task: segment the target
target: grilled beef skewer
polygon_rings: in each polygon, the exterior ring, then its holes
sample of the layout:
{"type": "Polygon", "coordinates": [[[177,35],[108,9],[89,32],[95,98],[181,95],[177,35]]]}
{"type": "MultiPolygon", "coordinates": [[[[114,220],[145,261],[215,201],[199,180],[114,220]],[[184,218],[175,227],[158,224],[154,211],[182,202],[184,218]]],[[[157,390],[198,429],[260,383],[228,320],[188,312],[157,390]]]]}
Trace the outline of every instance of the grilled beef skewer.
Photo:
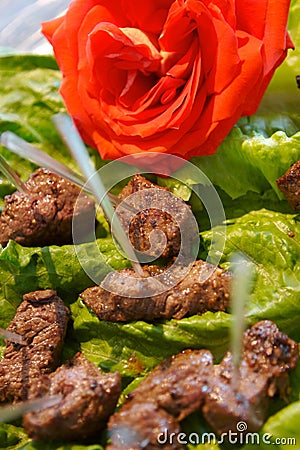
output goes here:
{"type": "MultiPolygon", "coordinates": [[[[159,319],[169,319],[173,318],[180,319],[187,316],[200,315],[207,311],[224,311],[228,308],[231,277],[231,273],[217,267],[213,273],[213,266],[203,261],[199,260],[191,264],[184,279],[172,288],[168,288],[169,281],[166,276],[164,280],[166,287],[165,292],[156,295],[154,281],[150,278],[158,274],[163,274],[163,270],[157,266],[144,266],[145,277],[149,277],[149,288],[153,287],[153,295],[144,297],[143,292],[145,287],[144,280],[140,281],[131,269],[126,269],[109,273],[102,284],[106,287],[97,286],[86,289],[80,296],[88,307],[92,309],[101,320],[126,322],[127,321],[140,320],[151,321],[159,319]],[[124,282],[125,278],[125,283],[122,287],[124,295],[114,293],[120,291],[120,282],[124,282]],[[127,276],[120,281],[119,275],[127,276]],[[207,280],[205,274],[212,273],[207,280]]],[[[180,266],[177,270],[180,276],[180,266]]]]}
{"type": "MultiPolygon", "coordinates": [[[[128,208],[119,208],[118,215],[123,225],[128,227],[129,238],[134,248],[139,251],[154,257],[161,256],[165,258],[170,258],[178,255],[181,245],[181,236],[180,225],[183,229],[188,220],[188,207],[183,200],[171,194],[167,188],[159,186],[151,182],[139,174],[136,174],[122,190],[118,196],[120,200],[125,201],[128,205],[137,210],[137,214],[130,214],[128,208]],[[149,238],[151,232],[158,231],[163,232],[164,240],[162,234],[156,233],[152,235],[151,244],[149,238]],[[151,188],[151,195],[146,193],[151,188]],[[159,209],[152,205],[160,205],[159,209]],[[132,195],[132,194],[142,193],[142,195],[132,195]],[[169,193],[171,195],[163,195],[169,193]]],[[[183,249],[187,251],[190,249],[183,249]]]]}
{"type": "Polygon", "coordinates": [[[152,371],[127,398],[120,410],[112,415],[108,424],[111,440],[108,450],[128,450],[181,449],[180,440],[175,438],[180,434],[180,421],[197,409],[201,408],[204,416],[216,432],[221,434],[230,430],[237,431],[236,425],[240,421],[245,421],[252,432],[260,429],[266,419],[269,399],[277,393],[285,397],[288,384],[288,372],[296,367],[298,359],[298,344],[281,332],[272,321],[261,321],[244,333],[244,349],[238,375],[234,381],[234,371],[231,354],[227,353],[220,364],[214,366],[212,354],[206,350],[185,351],[165,361],[152,371]]]}
{"type": "Polygon", "coordinates": [[[53,290],[29,292],[23,296],[23,301],[18,308],[15,316],[6,330],[16,333],[22,337],[26,345],[17,344],[7,341],[4,356],[0,361],[0,402],[15,402],[27,400],[30,396],[30,391],[32,387],[40,382],[41,375],[49,373],[58,367],[66,331],[68,319],[69,311],[62,301],[53,290]]]}
{"type": "MultiPolygon", "coordinates": [[[[14,240],[24,246],[32,246],[63,245],[72,243],[72,223],[76,201],[80,202],[76,207],[76,213],[83,217],[90,215],[95,218],[95,209],[94,202],[87,196],[81,193],[78,187],[61,177],[44,169],[40,168],[33,172],[28,180],[25,184],[26,188],[26,192],[17,191],[10,195],[5,197],[5,205],[0,217],[0,245],[5,246],[10,239],[14,240]]],[[[82,225],[89,223],[89,221],[82,220],[82,225]]]]}
{"type": "MultiPolygon", "coordinates": [[[[136,389],[129,394],[124,405],[110,419],[108,425],[112,443],[108,446],[108,450],[150,449],[163,448],[158,444],[159,436],[167,431],[169,435],[174,432],[177,436],[180,430],[179,422],[201,406],[204,400],[209,381],[209,377],[212,371],[213,363],[211,352],[204,350],[192,351],[188,350],[165,361],[153,370],[141,383],[136,389]]],[[[181,445],[174,439],[172,445],[165,445],[163,449],[182,449],[181,445]]]]}
{"type": "Polygon", "coordinates": [[[83,354],[77,353],[74,358],[49,375],[43,377],[42,382],[33,392],[34,397],[62,395],[62,400],[57,404],[25,414],[23,421],[23,425],[28,435],[36,440],[63,440],[70,441],[78,440],[82,441],[96,435],[105,427],[108,417],[114,412],[121,390],[121,379],[118,373],[103,374],[93,363],[87,360],[83,354]]]}
{"type": "Polygon", "coordinates": [[[288,372],[296,367],[299,355],[298,344],[280,331],[273,322],[266,320],[257,323],[244,333],[242,360],[235,380],[231,352],[227,353],[219,365],[215,366],[210,380],[211,388],[207,396],[202,410],[205,417],[212,427],[220,434],[237,429],[236,425],[240,421],[247,422],[247,431],[256,431],[260,429],[266,419],[270,398],[277,394],[287,400],[289,383],[288,372]]]}

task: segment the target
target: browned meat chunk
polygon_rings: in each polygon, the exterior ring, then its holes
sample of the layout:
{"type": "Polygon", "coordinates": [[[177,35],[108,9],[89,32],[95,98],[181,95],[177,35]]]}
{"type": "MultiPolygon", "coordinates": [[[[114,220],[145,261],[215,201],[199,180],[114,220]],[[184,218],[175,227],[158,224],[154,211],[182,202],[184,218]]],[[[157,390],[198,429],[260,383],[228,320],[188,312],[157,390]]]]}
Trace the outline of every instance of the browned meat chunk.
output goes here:
{"type": "Polygon", "coordinates": [[[166,360],[156,367],[136,389],[128,396],[127,401],[128,406],[132,402],[138,402],[143,403],[145,398],[149,398],[149,392],[151,398],[155,400],[156,404],[180,421],[186,417],[192,412],[199,408],[203,402],[206,395],[210,380],[213,364],[213,359],[211,353],[206,350],[186,350],[181,353],[166,360]]]}
{"type": "Polygon", "coordinates": [[[290,167],[286,172],[286,173],[276,180],[278,186],[286,198],[291,207],[295,210],[300,210],[300,159],[290,167]]]}
{"type": "Polygon", "coordinates": [[[233,371],[231,353],[226,355],[220,365],[215,367],[214,373],[211,379],[212,389],[206,400],[203,410],[204,415],[213,428],[220,434],[232,430],[236,430],[236,424],[240,421],[246,421],[249,431],[255,431],[261,428],[265,420],[270,397],[274,396],[277,391],[286,398],[286,389],[288,385],[287,372],[296,366],[298,359],[298,344],[292,340],[286,335],[279,331],[276,325],[270,321],[260,321],[244,334],[244,348],[242,361],[235,382],[233,382],[233,371]]]}
{"type": "Polygon", "coordinates": [[[108,450],[153,450],[157,449],[172,450],[182,450],[183,448],[175,438],[173,442],[162,445],[159,441],[163,442],[166,440],[165,435],[167,429],[168,435],[177,436],[181,430],[178,421],[171,415],[162,409],[154,401],[146,400],[141,403],[135,402],[127,406],[122,407],[119,412],[111,416],[109,423],[109,429],[112,443],[105,448],[108,450]]]}
{"type": "Polygon", "coordinates": [[[239,371],[239,377],[236,387],[233,381],[233,368],[231,355],[230,353],[225,356],[220,365],[215,366],[211,376],[211,390],[206,400],[203,410],[203,414],[214,430],[221,434],[230,430],[237,431],[236,425],[240,421],[245,421],[250,432],[260,429],[266,417],[269,401],[266,390],[268,379],[265,374],[256,373],[255,371],[250,369],[246,362],[243,359],[239,371]]]}
{"type": "Polygon", "coordinates": [[[25,414],[23,421],[23,425],[28,435],[36,440],[82,440],[95,435],[105,426],[108,418],[114,411],[121,391],[121,379],[118,373],[103,374],[93,363],[87,360],[83,354],[78,353],[74,358],[43,379],[43,385],[34,391],[34,395],[38,397],[42,395],[62,395],[62,400],[56,405],[25,414]]]}
{"type": "MultiPolygon", "coordinates": [[[[180,432],[179,422],[191,413],[200,407],[204,400],[209,384],[209,379],[212,369],[212,356],[210,352],[204,350],[200,351],[192,351],[188,350],[165,361],[152,371],[129,396],[122,408],[110,418],[108,426],[112,443],[108,448],[116,450],[137,449],[154,449],[162,447],[159,442],[159,436],[164,434],[165,430],[176,435],[180,432]]],[[[182,448],[175,439],[172,447],[167,445],[163,448],[182,448]]]]}
{"type": "Polygon", "coordinates": [[[228,352],[220,364],[214,366],[211,352],[203,350],[185,351],[164,362],[154,369],[127,398],[121,408],[110,418],[108,426],[111,438],[110,450],[146,450],[164,448],[181,448],[179,422],[194,411],[201,408],[204,416],[217,433],[237,432],[236,424],[240,421],[246,421],[249,431],[258,431],[266,420],[269,400],[277,391],[280,395],[287,386],[288,380],[287,372],[296,367],[298,359],[298,344],[280,332],[275,324],[269,321],[263,321],[256,324],[244,334],[244,347],[241,364],[235,377],[232,362],[232,355],[228,352]]]}
{"type": "MultiPolygon", "coordinates": [[[[131,219],[128,209],[122,208],[119,215],[121,221],[125,224],[129,225],[129,237],[134,248],[155,257],[161,256],[167,258],[177,256],[180,250],[181,242],[181,236],[180,227],[184,228],[186,222],[188,217],[187,212],[188,208],[183,200],[171,194],[167,195],[170,191],[166,188],[157,185],[149,181],[141,175],[136,174],[123,189],[119,195],[119,198],[127,203],[138,211],[131,219]],[[128,197],[131,195],[151,188],[151,194],[138,196],[128,197]],[[151,245],[149,238],[150,234],[154,231],[159,231],[163,233],[155,233],[151,235],[151,245]]],[[[193,230],[186,230],[191,232],[193,230]]]]}
{"type": "MultiPolygon", "coordinates": [[[[90,198],[84,195],[80,195],[80,189],[73,184],[55,174],[43,169],[38,169],[33,173],[25,184],[30,194],[18,191],[15,192],[11,195],[5,197],[5,206],[0,218],[0,245],[5,246],[10,239],[14,240],[22,245],[27,246],[61,245],[72,243],[72,221],[77,198],[79,203],[76,207],[76,214],[86,216],[86,214],[95,216],[94,203],[90,198]]],[[[89,221],[82,221],[83,228],[85,223],[89,223],[89,221]]]]}
{"type": "MultiPolygon", "coordinates": [[[[200,315],[207,311],[225,311],[228,306],[231,277],[230,273],[217,267],[207,280],[205,274],[213,269],[211,265],[203,261],[199,260],[191,264],[185,277],[175,287],[169,288],[167,276],[163,281],[166,287],[164,292],[155,295],[155,279],[150,279],[150,288],[153,287],[152,294],[148,295],[143,279],[137,279],[134,270],[128,269],[109,273],[101,284],[105,287],[97,286],[86,289],[80,296],[88,307],[92,309],[100,319],[110,321],[126,321],[139,320],[152,321],[158,319],[169,319],[173,318],[180,319],[187,316],[200,315]],[[120,291],[120,282],[125,296],[115,293],[120,291]],[[127,276],[120,279],[120,275],[127,276]]],[[[145,277],[150,277],[164,272],[156,266],[144,266],[145,277]]],[[[179,275],[182,269],[178,268],[179,275]]]]}
{"type": "Polygon", "coordinates": [[[25,345],[14,344],[8,341],[5,349],[4,356],[0,362],[0,402],[15,402],[27,399],[33,386],[39,383],[41,375],[49,373],[56,369],[59,363],[60,354],[62,349],[67,326],[69,311],[65,306],[62,300],[57,296],[55,291],[51,290],[37,291],[24,295],[23,301],[18,308],[15,316],[6,330],[19,334],[29,344],[25,345]]]}

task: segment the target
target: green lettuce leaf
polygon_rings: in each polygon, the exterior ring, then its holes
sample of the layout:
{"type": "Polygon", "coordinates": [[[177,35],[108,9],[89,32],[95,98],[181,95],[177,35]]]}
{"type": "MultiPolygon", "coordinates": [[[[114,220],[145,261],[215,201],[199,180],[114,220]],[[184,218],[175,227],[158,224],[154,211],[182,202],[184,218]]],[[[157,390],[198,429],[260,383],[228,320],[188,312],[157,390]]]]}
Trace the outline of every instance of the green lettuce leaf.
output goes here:
{"type": "Polygon", "coordinates": [[[0,424],[0,439],[1,449],[14,450],[103,450],[102,446],[97,444],[91,445],[82,445],[70,444],[55,442],[57,443],[45,442],[34,442],[27,436],[22,427],[11,424],[0,424]]]}
{"type": "MultiPolygon", "coordinates": [[[[262,195],[271,190],[276,193],[277,201],[284,199],[275,182],[295,161],[300,160],[300,136],[299,127],[291,119],[285,120],[286,116],[280,115],[273,118],[273,125],[268,117],[257,115],[253,117],[241,119],[222,143],[215,154],[207,157],[194,157],[190,161],[209,177],[211,182],[218,188],[225,192],[232,200],[246,195],[250,192],[262,195]]],[[[172,190],[177,195],[189,201],[192,186],[201,183],[200,174],[198,178],[191,178],[188,166],[184,165],[173,176],[186,181],[186,185],[177,181],[159,178],[158,182],[172,190]]]]}
{"type": "MultiPolygon", "coordinates": [[[[276,322],[280,329],[298,341],[300,340],[299,320],[300,312],[300,262],[299,258],[300,242],[300,224],[296,215],[289,215],[262,210],[252,212],[227,224],[226,241],[221,263],[227,268],[232,254],[238,251],[244,253],[253,263],[255,270],[255,281],[251,297],[246,309],[246,314],[249,325],[267,318],[276,322]]],[[[155,324],[150,324],[140,321],[127,324],[119,324],[100,321],[79,300],[71,306],[74,319],[74,335],[81,344],[81,348],[88,358],[99,364],[105,369],[118,370],[125,376],[130,377],[140,375],[148,371],[163,359],[186,348],[209,348],[218,360],[225,352],[229,344],[230,315],[225,313],[209,313],[180,320],[172,320],[155,324]]],[[[203,257],[211,243],[212,231],[202,232],[203,246],[203,257]]],[[[214,232],[214,239],[221,239],[221,229],[214,232]]]]}
{"type": "MultiPolygon", "coordinates": [[[[215,185],[222,199],[228,221],[226,233],[227,237],[220,264],[227,268],[233,252],[240,251],[247,255],[255,266],[255,281],[246,312],[248,326],[260,319],[273,319],[281,329],[299,342],[300,338],[299,324],[300,308],[299,217],[293,213],[276,187],[276,179],[295,161],[300,158],[300,104],[295,79],[300,67],[300,32],[299,27],[300,5],[298,0],[292,0],[289,29],[297,50],[290,53],[286,61],[277,71],[257,114],[250,118],[242,118],[222,144],[216,154],[209,157],[193,158],[192,162],[204,172],[215,185]]],[[[229,346],[231,315],[226,313],[208,313],[178,321],[174,320],[150,324],[141,321],[128,324],[101,322],[84,305],[77,295],[93,283],[82,269],[73,246],[36,248],[24,248],[11,241],[8,246],[0,251],[0,327],[6,327],[14,314],[23,294],[31,290],[49,288],[56,289],[71,310],[73,320],[69,328],[63,358],[67,359],[79,350],[104,370],[119,370],[122,375],[125,392],[130,391],[137,381],[163,359],[185,348],[209,348],[213,353],[216,361],[220,360],[229,346]]],[[[51,115],[66,110],[58,92],[61,76],[53,57],[29,55],[0,57],[0,131],[12,130],[73,169],[77,169],[57,134],[51,122],[51,115]]],[[[270,417],[261,431],[276,437],[296,437],[299,445],[299,414],[300,370],[299,366],[291,375],[291,404],[270,417]]],[[[81,445],[53,443],[36,443],[27,437],[23,429],[15,424],[0,424],[0,448],[31,450],[82,450],[102,450],[102,441],[94,445],[81,445]]],[[[80,246],[81,257],[97,263],[94,271],[100,276],[104,276],[110,268],[117,269],[128,266],[128,262],[118,253],[106,230],[98,241],[103,259],[94,256],[95,249],[90,243],[80,246]]],[[[191,178],[183,166],[179,177],[187,182],[180,183],[171,179],[158,180],[181,197],[190,201],[201,222],[202,256],[206,257],[212,238],[202,206],[191,194],[190,186],[200,182],[191,178]]],[[[23,179],[27,178],[35,166],[0,146],[0,151],[23,179]]],[[[200,413],[195,413],[183,423],[184,432],[210,432],[200,413]]],[[[0,198],[14,189],[4,178],[0,177],[0,198]]],[[[189,449],[218,449],[218,444],[188,445],[189,449]]],[[[97,153],[90,150],[96,168],[103,164],[97,153]]],[[[214,233],[214,240],[219,238],[217,229],[214,233]]]]}
{"type": "Polygon", "coordinates": [[[279,198],[283,198],[276,185],[276,179],[284,173],[291,164],[300,159],[300,131],[290,137],[282,130],[277,131],[269,137],[265,137],[260,133],[251,137],[243,132],[243,128],[237,125],[223,142],[216,153],[213,156],[192,158],[192,162],[202,170],[210,179],[213,183],[221,188],[229,195],[234,198],[244,195],[249,191],[251,191],[262,194],[271,187],[277,192],[279,198]]]}
{"type": "Polygon", "coordinates": [[[11,240],[6,247],[0,251],[0,272],[1,276],[0,299],[0,327],[6,327],[15,313],[17,307],[21,301],[24,293],[40,289],[56,289],[68,305],[75,300],[80,292],[93,283],[80,264],[77,254],[81,258],[89,258],[93,264],[94,272],[101,280],[111,269],[120,269],[128,266],[128,261],[117,252],[111,236],[97,240],[98,248],[92,243],[81,244],[77,248],[77,253],[73,245],[59,246],[28,248],[23,247],[11,240]],[[101,251],[102,258],[99,258],[98,247],[101,251]]]}
{"type": "MultiPolygon", "coordinates": [[[[51,122],[51,117],[54,113],[65,111],[64,105],[58,92],[61,76],[55,61],[53,57],[49,56],[25,55],[12,55],[0,57],[0,75],[1,79],[0,92],[0,133],[8,130],[14,132],[43,150],[49,152],[55,158],[64,163],[71,164],[71,159],[65,147],[62,143],[51,122]]],[[[16,171],[24,178],[30,174],[34,166],[27,161],[13,154],[2,148],[1,152],[16,171]]]]}
{"type": "MultiPolygon", "coordinates": [[[[212,351],[217,362],[229,347],[230,315],[225,313],[207,313],[202,316],[196,316],[178,321],[173,320],[155,324],[149,324],[141,321],[128,324],[118,324],[101,321],[85,307],[81,300],[75,300],[73,296],[89,285],[90,281],[85,274],[77,260],[72,246],[27,249],[12,242],[0,253],[0,275],[4,281],[1,308],[4,327],[13,315],[22,293],[39,288],[56,288],[70,306],[74,323],[66,341],[65,358],[71,356],[79,348],[90,359],[105,370],[119,370],[124,381],[145,374],[163,359],[186,348],[207,348],[212,351]]],[[[256,269],[256,278],[251,300],[247,307],[248,324],[264,318],[274,319],[279,327],[293,337],[299,340],[299,328],[298,323],[300,303],[299,277],[299,223],[296,215],[281,214],[263,210],[251,213],[228,224],[227,229],[227,237],[222,263],[226,267],[233,251],[243,251],[254,262],[256,269]],[[274,248],[278,248],[278,253],[274,262],[274,248]]],[[[114,268],[126,267],[127,261],[118,259],[114,260],[116,253],[111,238],[98,240],[102,246],[102,253],[107,255],[107,259],[114,268]]],[[[210,244],[211,232],[202,232],[204,247],[208,248],[210,244]]],[[[293,385],[294,399],[298,394],[298,382],[293,385]]],[[[82,250],[89,254],[89,244],[82,244],[82,250]]],[[[107,267],[101,265],[99,269],[106,273],[107,267]]]]}
{"type": "Polygon", "coordinates": [[[272,113],[276,112],[283,113],[295,119],[299,129],[300,125],[299,123],[300,105],[297,96],[299,99],[299,91],[295,90],[296,84],[296,76],[299,75],[300,61],[300,31],[299,27],[300,9],[300,5],[298,0],[291,0],[288,26],[288,30],[294,44],[295,50],[290,50],[286,59],[276,71],[274,76],[264,96],[260,109],[264,113],[272,113]]]}
{"type": "Polygon", "coordinates": [[[272,448],[284,450],[285,449],[294,449],[299,448],[300,436],[299,428],[300,412],[300,400],[287,406],[268,419],[259,433],[258,442],[255,444],[249,444],[242,447],[246,450],[252,450],[259,449],[266,450],[272,448]]]}
{"type": "MultiPolygon", "coordinates": [[[[207,157],[194,157],[190,161],[204,173],[216,187],[220,189],[233,199],[246,195],[250,192],[262,195],[271,189],[275,191],[278,200],[284,199],[276,184],[276,179],[282,175],[292,163],[300,159],[300,134],[299,130],[300,120],[300,113],[298,125],[289,117],[279,114],[270,116],[258,115],[252,117],[242,118],[222,143],[215,154],[207,157]]],[[[190,198],[191,186],[201,183],[201,174],[191,177],[188,165],[184,165],[174,173],[174,177],[180,180],[186,180],[186,184],[182,183],[177,180],[159,178],[158,183],[169,188],[186,201],[190,198]]]]}
{"type": "Polygon", "coordinates": [[[207,348],[211,350],[218,360],[223,356],[229,345],[229,333],[231,322],[230,315],[225,313],[207,313],[202,316],[195,316],[179,320],[171,320],[166,322],[151,324],[140,321],[125,324],[100,321],[94,314],[89,312],[80,300],[71,306],[72,313],[74,318],[74,337],[80,344],[80,348],[87,357],[105,370],[118,371],[125,377],[136,377],[149,371],[164,359],[187,348],[207,348]]]}
{"type": "MultiPolygon", "coordinates": [[[[251,323],[267,318],[276,322],[280,328],[298,341],[300,340],[299,320],[300,314],[300,227],[299,216],[292,214],[285,214],[264,210],[253,211],[239,218],[229,221],[226,228],[226,242],[221,261],[227,268],[231,255],[235,252],[241,252],[249,258],[255,269],[255,280],[251,299],[247,305],[246,314],[251,323]]],[[[208,250],[212,237],[212,231],[210,230],[202,233],[204,247],[208,250]]],[[[222,239],[223,230],[214,229],[214,240],[222,239]]]]}
{"type": "Polygon", "coordinates": [[[267,433],[271,435],[270,440],[276,447],[281,449],[294,447],[294,449],[298,442],[299,446],[300,438],[299,422],[300,418],[300,401],[293,403],[280,411],[269,419],[264,426],[261,433],[267,433]],[[294,439],[290,443],[288,446],[286,439],[290,439],[294,439]],[[276,444],[276,438],[280,439],[281,443],[276,444]]]}
{"type": "MultiPolygon", "coordinates": [[[[42,150],[50,154],[54,158],[74,170],[78,170],[77,166],[59,136],[51,120],[54,114],[66,111],[59,90],[61,79],[61,74],[53,56],[30,55],[9,55],[0,57],[0,133],[7,131],[13,132],[42,150]]],[[[0,145],[0,152],[15,171],[25,180],[36,167],[27,160],[16,155],[0,145]]],[[[15,190],[6,179],[2,177],[0,171],[0,197],[8,194],[15,190]]],[[[90,149],[91,159],[97,168],[107,162],[101,161],[98,153],[90,149]]]]}

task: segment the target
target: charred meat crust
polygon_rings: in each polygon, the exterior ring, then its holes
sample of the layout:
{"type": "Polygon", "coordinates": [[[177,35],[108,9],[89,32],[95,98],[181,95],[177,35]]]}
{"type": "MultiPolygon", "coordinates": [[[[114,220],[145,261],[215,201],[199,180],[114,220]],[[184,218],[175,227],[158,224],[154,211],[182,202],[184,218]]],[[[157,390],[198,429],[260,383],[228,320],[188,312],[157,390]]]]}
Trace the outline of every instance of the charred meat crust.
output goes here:
{"type": "Polygon", "coordinates": [[[41,375],[51,372],[58,366],[66,332],[69,313],[68,309],[57,295],[55,290],[45,290],[28,293],[23,296],[23,301],[17,309],[16,313],[7,330],[18,334],[22,336],[27,345],[18,345],[7,341],[4,356],[0,362],[0,402],[15,402],[27,399],[33,386],[39,383],[41,375]]]}
{"type": "MultiPolygon", "coordinates": [[[[206,350],[196,351],[188,350],[165,361],[153,370],[146,378],[128,397],[124,405],[110,418],[108,426],[112,444],[108,446],[108,450],[144,449],[151,449],[162,448],[158,443],[158,436],[166,430],[177,435],[180,431],[179,421],[201,406],[208,385],[212,364],[212,354],[206,350]],[[146,444],[142,446],[142,442],[146,444]]],[[[166,449],[171,448],[179,449],[183,447],[174,441],[172,445],[162,447],[166,449]]]]}
{"type": "Polygon", "coordinates": [[[121,391],[121,379],[118,373],[103,374],[99,369],[82,354],[78,353],[73,359],[57,369],[54,373],[43,377],[43,383],[32,392],[35,397],[44,395],[62,395],[62,400],[54,406],[25,414],[23,421],[23,425],[28,435],[35,440],[82,440],[95,435],[105,426],[108,418],[114,411],[121,391]]]}
{"type": "Polygon", "coordinates": [[[180,250],[181,244],[181,234],[179,224],[182,228],[187,220],[187,206],[183,200],[173,195],[168,196],[168,206],[167,210],[172,211],[172,214],[165,210],[160,197],[160,192],[170,192],[167,188],[159,186],[151,182],[139,174],[136,174],[123,189],[119,195],[120,200],[124,200],[141,212],[134,215],[130,221],[127,219],[128,215],[128,210],[124,209],[119,215],[121,221],[125,225],[129,226],[129,237],[132,244],[135,249],[142,252],[156,257],[160,256],[167,258],[177,256],[180,250]],[[147,189],[155,189],[154,196],[143,196],[143,200],[140,205],[134,196],[132,205],[129,196],[147,189]],[[152,235],[151,245],[149,238],[151,231],[162,231],[167,242],[165,243],[161,235],[157,234],[152,235]],[[151,207],[153,203],[162,205],[159,209],[151,207]]]}
{"type": "Polygon", "coordinates": [[[76,208],[76,214],[85,216],[92,214],[95,218],[95,211],[94,202],[87,196],[80,193],[80,189],[73,184],[55,174],[44,169],[40,168],[33,172],[26,183],[26,186],[30,194],[23,192],[17,191],[10,195],[5,197],[5,205],[0,217],[0,245],[5,246],[10,239],[14,240],[24,246],[33,246],[60,245],[72,243],[72,221],[76,202],[78,201],[76,208]]]}
{"type": "MultiPolygon", "coordinates": [[[[203,261],[199,260],[191,264],[187,271],[187,275],[173,288],[166,288],[166,292],[160,294],[144,297],[142,289],[144,285],[140,283],[132,269],[126,269],[109,273],[104,281],[105,288],[98,286],[86,289],[80,296],[88,307],[92,309],[101,320],[127,322],[125,321],[140,320],[151,321],[159,319],[179,319],[196,314],[200,315],[207,311],[224,311],[228,308],[231,277],[231,273],[218,267],[213,272],[213,266],[203,261]],[[119,285],[119,274],[125,275],[126,284],[122,286],[123,292],[132,296],[122,296],[114,293],[119,285]],[[212,273],[207,280],[205,276],[202,282],[200,276],[211,271],[212,273]]],[[[164,272],[161,268],[154,266],[144,266],[145,277],[150,277],[164,272]]]]}
{"type": "Polygon", "coordinates": [[[159,436],[167,430],[169,435],[178,436],[181,430],[179,422],[172,416],[158,406],[155,401],[145,399],[144,403],[134,402],[128,407],[122,407],[119,412],[110,417],[109,426],[110,435],[112,439],[112,443],[107,446],[105,450],[152,450],[156,449],[173,450],[183,450],[182,445],[178,443],[175,438],[172,443],[167,443],[163,445],[158,444],[159,436]]]}
{"type": "Polygon", "coordinates": [[[295,210],[300,210],[300,160],[292,165],[286,172],[286,173],[276,180],[278,186],[286,198],[291,207],[295,210]]]}
{"type": "Polygon", "coordinates": [[[191,413],[200,407],[204,400],[208,388],[210,375],[213,364],[213,359],[211,353],[206,350],[186,350],[181,353],[170,358],[164,361],[152,371],[142,383],[132,392],[127,397],[128,405],[132,402],[143,403],[146,398],[150,396],[158,406],[166,411],[179,421],[181,421],[191,413]]]}
{"type": "Polygon", "coordinates": [[[232,430],[236,430],[236,424],[240,421],[246,421],[249,431],[256,431],[261,428],[266,418],[269,400],[276,393],[283,394],[282,388],[288,386],[288,371],[295,368],[298,360],[298,344],[279,331],[276,325],[270,321],[260,321],[244,334],[244,350],[237,378],[233,382],[233,367],[231,354],[227,353],[219,365],[213,365],[213,357],[208,350],[188,350],[165,361],[153,370],[127,398],[120,410],[113,414],[109,420],[108,427],[111,439],[108,450],[131,450],[169,448],[182,448],[174,436],[180,432],[180,421],[197,409],[202,408],[203,415],[215,431],[220,434],[232,430]],[[157,437],[162,433],[170,437],[173,432],[173,447],[160,445],[157,437]]]}
{"type": "Polygon", "coordinates": [[[212,387],[202,411],[206,419],[219,434],[232,430],[236,430],[236,426],[239,421],[246,421],[249,431],[256,431],[261,428],[266,418],[270,398],[277,393],[283,398],[287,398],[289,381],[287,372],[296,367],[299,355],[298,344],[280,331],[274,323],[268,320],[259,322],[245,332],[243,356],[239,370],[239,375],[235,386],[233,382],[233,369],[231,353],[227,353],[221,363],[215,368],[211,378],[212,387]]]}

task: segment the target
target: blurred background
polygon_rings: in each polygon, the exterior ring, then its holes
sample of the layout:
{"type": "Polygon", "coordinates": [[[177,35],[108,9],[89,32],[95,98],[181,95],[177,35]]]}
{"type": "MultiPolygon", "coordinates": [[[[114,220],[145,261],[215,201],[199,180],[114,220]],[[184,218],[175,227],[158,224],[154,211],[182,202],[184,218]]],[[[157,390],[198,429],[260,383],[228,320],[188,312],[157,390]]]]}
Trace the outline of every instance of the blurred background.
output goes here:
{"type": "Polygon", "coordinates": [[[52,48],[45,38],[41,35],[40,28],[41,22],[54,18],[63,14],[71,0],[0,0],[1,11],[0,24],[0,52],[9,50],[21,52],[52,53],[52,48]]]}

